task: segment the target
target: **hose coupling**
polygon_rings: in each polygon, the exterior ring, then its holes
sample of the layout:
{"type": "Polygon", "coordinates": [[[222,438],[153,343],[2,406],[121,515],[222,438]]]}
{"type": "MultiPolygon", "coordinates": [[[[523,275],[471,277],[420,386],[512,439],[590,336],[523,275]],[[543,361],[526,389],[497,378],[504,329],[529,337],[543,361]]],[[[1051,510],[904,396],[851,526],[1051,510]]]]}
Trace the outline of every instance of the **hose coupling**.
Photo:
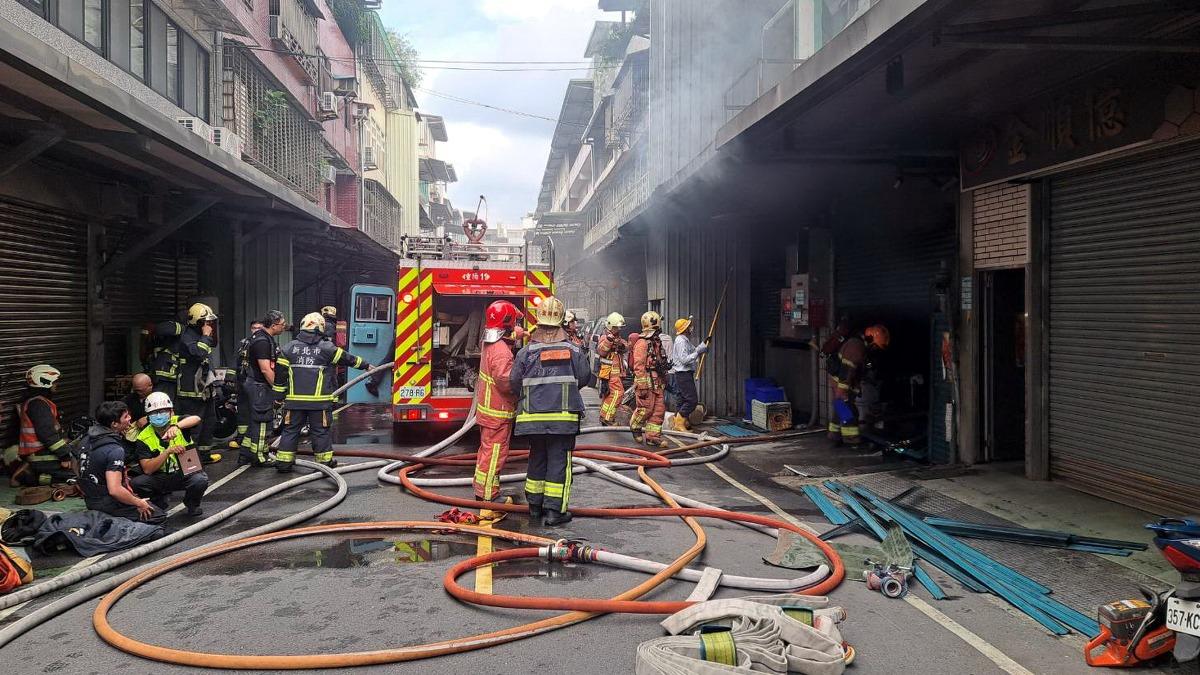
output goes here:
{"type": "Polygon", "coordinates": [[[551,561],[568,562],[593,562],[596,558],[597,549],[579,540],[559,539],[547,548],[547,559],[551,561]]]}

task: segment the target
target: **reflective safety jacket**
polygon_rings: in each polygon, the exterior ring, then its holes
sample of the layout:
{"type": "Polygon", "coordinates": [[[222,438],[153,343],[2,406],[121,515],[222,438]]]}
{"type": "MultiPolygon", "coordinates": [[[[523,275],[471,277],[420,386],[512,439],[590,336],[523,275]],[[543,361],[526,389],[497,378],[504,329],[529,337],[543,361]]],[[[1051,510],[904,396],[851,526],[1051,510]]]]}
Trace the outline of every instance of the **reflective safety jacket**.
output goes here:
{"type": "MultiPolygon", "coordinates": [[[[169,447],[186,447],[189,443],[185,433],[182,429],[171,440],[164,443],[163,439],[158,435],[158,428],[148,424],[138,435],[135,441],[137,455],[142,459],[145,455],[156,456],[169,447]]],[[[166,474],[179,472],[181,468],[178,456],[173,454],[158,468],[157,473],[166,474]]],[[[172,415],[167,425],[161,428],[165,430],[173,425],[177,425],[179,421],[178,415],[172,415]]]]}
{"type": "Polygon", "coordinates": [[[634,376],[634,383],[635,389],[646,389],[652,386],[662,388],[665,381],[665,376],[668,364],[661,339],[656,335],[637,340],[634,345],[631,359],[634,376]]]}
{"type": "Polygon", "coordinates": [[[624,376],[626,372],[626,367],[625,359],[621,357],[628,349],[628,343],[618,336],[614,336],[607,332],[601,336],[597,348],[597,353],[599,357],[599,378],[603,380],[609,379],[613,366],[617,366],[617,375],[624,376]]]}
{"type": "Polygon", "coordinates": [[[515,435],[577,434],[585,407],[579,388],[591,385],[592,375],[584,352],[569,342],[532,342],[520,350],[514,361],[510,377],[512,390],[520,392],[515,425],[515,435]]]}
{"type": "Polygon", "coordinates": [[[181,324],[175,321],[165,321],[159,323],[155,328],[153,347],[151,354],[151,374],[155,384],[162,382],[178,382],[178,339],[184,329],[181,324]]]}
{"type": "Polygon", "coordinates": [[[838,365],[837,373],[832,375],[838,394],[856,393],[860,392],[861,382],[868,366],[868,349],[864,340],[859,337],[850,337],[843,342],[837,351],[838,365]]]}
{"type": "Polygon", "coordinates": [[[510,379],[514,358],[511,348],[505,340],[499,340],[485,345],[482,352],[477,385],[475,391],[477,423],[481,426],[496,428],[512,422],[515,416],[516,400],[510,379]]]}
{"type": "Polygon", "coordinates": [[[296,410],[321,410],[330,408],[335,400],[333,393],[337,388],[337,367],[342,366],[364,370],[365,359],[351,354],[336,346],[321,334],[311,331],[301,331],[296,339],[284,346],[277,360],[276,386],[285,388],[284,408],[296,410]]]}
{"type": "Polygon", "coordinates": [[[211,370],[210,359],[216,343],[213,337],[203,335],[195,326],[187,326],[180,336],[176,353],[179,365],[177,397],[186,398],[203,398],[207,376],[211,370]]]}
{"type": "Polygon", "coordinates": [[[43,394],[35,394],[24,401],[19,408],[19,456],[29,462],[60,461],[70,454],[63,436],[57,406],[50,398],[43,394]]]}

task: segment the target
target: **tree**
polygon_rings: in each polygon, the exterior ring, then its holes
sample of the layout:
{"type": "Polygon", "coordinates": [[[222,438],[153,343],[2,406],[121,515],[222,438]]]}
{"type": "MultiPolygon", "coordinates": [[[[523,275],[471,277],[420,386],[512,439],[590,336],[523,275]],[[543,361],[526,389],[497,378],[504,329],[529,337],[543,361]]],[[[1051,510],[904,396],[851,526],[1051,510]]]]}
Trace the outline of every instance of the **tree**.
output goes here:
{"type": "Polygon", "coordinates": [[[419,87],[423,79],[423,72],[420,67],[419,62],[420,54],[407,36],[401,34],[394,29],[387,29],[387,37],[397,60],[396,67],[405,81],[413,88],[419,87]]]}

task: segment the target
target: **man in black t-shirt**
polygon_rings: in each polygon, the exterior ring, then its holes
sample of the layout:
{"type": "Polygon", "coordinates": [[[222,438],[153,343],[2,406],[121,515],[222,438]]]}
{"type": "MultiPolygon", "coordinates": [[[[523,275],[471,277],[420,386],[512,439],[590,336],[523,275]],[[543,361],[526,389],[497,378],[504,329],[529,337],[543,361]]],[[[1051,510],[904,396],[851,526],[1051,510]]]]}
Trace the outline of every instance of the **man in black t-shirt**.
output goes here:
{"type": "Polygon", "coordinates": [[[132,425],[132,418],[126,404],[118,401],[110,401],[101,404],[96,411],[96,424],[89,429],[81,451],[79,469],[79,485],[88,508],[119,517],[156,523],[166,520],[166,514],[147,500],[135,495],[127,473],[126,462],[127,447],[124,435],[132,425]]]}
{"type": "Polygon", "coordinates": [[[277,380],[275,370],[276,362],[280,350],[275,338],[284,331],[287,323],[285,315],[279,310],[270,310],[262,321],[262,327],[254,332],[246,345],[239,369],[241,392],[239,399],[239,416],[248,426],[240,442],[239,463],[259,467],[272,465],[268,453],[269,448],[267,440],[268,428],[275,418],[275,402],[283,397],[282,379],[277,380]]]}

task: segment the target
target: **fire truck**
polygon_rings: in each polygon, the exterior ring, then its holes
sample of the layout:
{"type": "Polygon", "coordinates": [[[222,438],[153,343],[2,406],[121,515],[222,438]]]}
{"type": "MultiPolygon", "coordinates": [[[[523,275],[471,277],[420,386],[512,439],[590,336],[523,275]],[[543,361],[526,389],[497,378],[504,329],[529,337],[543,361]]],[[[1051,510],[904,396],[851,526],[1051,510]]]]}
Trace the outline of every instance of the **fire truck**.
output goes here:
{"type": "MultiPolygon", "coordinates": [[[[553,292],[554,249],[548,237],[541,243],[533,241],[520,245],[461,243],[445,238],[406,237],[402,242],[397,284],[393,298],[395,310],[391,399],[393,420],[397,423],[451,422],[464,420],[471,406],[479,364],[484,314],[488,305],[497,300],[508,300],[524,311],[528,329],[535,325],[534,309],[553,292]]],[[[356,295],[354,302],[356,319],[360,303],[374,309],[379,316],[380,301],[366,302],[356,295]]],[[[350,350],[356,354],[355,334],[356,325],[351,328],[350,350]]]]}

